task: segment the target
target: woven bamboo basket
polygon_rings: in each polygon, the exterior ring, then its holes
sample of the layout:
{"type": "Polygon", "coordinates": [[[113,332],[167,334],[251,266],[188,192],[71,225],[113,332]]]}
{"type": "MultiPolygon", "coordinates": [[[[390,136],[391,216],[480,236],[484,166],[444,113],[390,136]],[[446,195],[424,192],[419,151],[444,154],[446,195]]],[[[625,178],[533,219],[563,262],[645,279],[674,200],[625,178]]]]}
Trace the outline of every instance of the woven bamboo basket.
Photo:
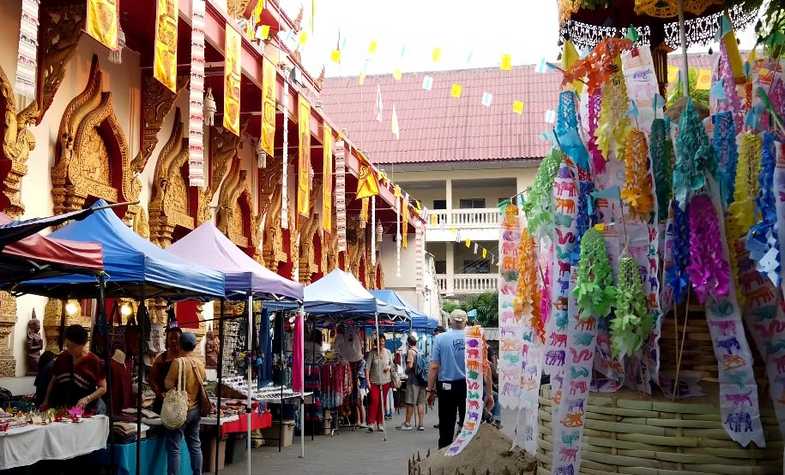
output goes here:
{"type": "MultiPolygon", "coordinates": [[[[599,475],[613,473],[636,475],[781,475],[783,471],[783,443],[772,407],[761,407],[761,418],[768,447],[761,449],[752,444],[747,448],[741,447],[727,435],[721,424],[716,385],[706,384],[706,392],[715,396],[674,402],[664,396],[649,396],[626,390],[613,394],[592,393],[588,401],[582,445],[582,464],[580,473],[584,475],[599,475]]],[[[549,474],[552,457],[552,405],[549,384],[541,388],[539,416],[540,426],[537,473],[543,475],[549,474]]]]}

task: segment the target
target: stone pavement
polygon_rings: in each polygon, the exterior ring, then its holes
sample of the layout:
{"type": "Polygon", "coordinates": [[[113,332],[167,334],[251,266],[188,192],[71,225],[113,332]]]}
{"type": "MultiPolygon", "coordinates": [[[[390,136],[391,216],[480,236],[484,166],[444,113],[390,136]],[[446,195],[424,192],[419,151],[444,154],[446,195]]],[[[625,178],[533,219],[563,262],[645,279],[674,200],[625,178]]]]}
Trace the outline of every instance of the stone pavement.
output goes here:
{"type": "MultiPolygon", "coordinates": [[[[439,430],[432,428],[437,420],[435,407],[426,414],[426,430],[422,432],[404,432],[394,429],[403,422],[403,409],[390,421],[386,421],[387,433],[386,443],[381,433],[369,433],[365,431],[342,431],[333,436],[316,436],[313,442],[308,435],[305,441],[305,459],[299,458],[300,452],[299,437],[295,437],[294,444],[279,453],[277,447],[264,447],[252,450],[253,461],[252,468],[254,475],[273,474],[297,475],[304,474],[335,475],[406,475],[408,458],[418,449],[423,453],[436,448],[439,430]]],[[[245,475],[247,471],[246,463],[229,465],[219,473],[223,475],[245,475]]]]}

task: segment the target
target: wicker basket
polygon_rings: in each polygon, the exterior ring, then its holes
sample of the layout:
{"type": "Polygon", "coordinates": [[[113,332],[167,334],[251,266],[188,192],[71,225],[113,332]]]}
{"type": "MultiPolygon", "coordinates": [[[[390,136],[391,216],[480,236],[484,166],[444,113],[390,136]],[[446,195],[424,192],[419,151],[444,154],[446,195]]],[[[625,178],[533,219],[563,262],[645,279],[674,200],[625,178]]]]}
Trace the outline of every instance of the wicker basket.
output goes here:
{"type": "MultiPolygon", "coordinates": [[[[767,448],[759,449],[752,444],[747,448],[743,448],[729,438],[722,426],[717,398],[718,390],[716,385],[704,384],[707,393],[714,395],[699,399],[673,402],[662,396],[651,397],[627,390],[612,394],[592,393],[589,398],[586,416],[586,425],[582,442],[582,464],[580,473],[586,475],[617,473],[636,475],[779,475],[783,473],[783,443],[772,407],[761,407],[761,416],[767,443],[767,448]]],[[[550,474],[552,443],[550,385],[541,389],[539,414],[540,432],[537,474],[550,474]]]]}

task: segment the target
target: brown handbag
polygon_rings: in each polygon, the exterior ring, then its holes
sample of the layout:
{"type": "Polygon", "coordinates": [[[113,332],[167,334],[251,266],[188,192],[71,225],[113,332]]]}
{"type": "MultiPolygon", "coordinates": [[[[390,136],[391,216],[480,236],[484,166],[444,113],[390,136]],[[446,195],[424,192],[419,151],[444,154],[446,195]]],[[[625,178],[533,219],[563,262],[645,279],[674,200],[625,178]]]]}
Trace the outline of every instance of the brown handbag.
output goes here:
{"type": "Polygon", "coordinates": [[[192,367],[198,383],[199,383],[199,394],[198,394],[200,413],[201,417],[206,417],[210,415],[213,409],[213,405],[208,396],[202,379],[200,373],[193,362],[192,367]]]}

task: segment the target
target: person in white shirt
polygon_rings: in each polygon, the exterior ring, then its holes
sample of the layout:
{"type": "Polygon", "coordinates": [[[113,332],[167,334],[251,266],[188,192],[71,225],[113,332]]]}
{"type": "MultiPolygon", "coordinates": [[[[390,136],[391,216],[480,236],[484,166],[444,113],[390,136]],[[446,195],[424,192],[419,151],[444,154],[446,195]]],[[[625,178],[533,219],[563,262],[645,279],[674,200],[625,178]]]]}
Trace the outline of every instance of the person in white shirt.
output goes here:
{"type": "Polygon", "coordinates": [[[366,427],[365,422],[366,416],[365,409],[362,398],[360,395],[358,386],[360,366],[363,359],[362,340],[360,333],[357,329],[343,325],[339,325],[336,329],[335,346],[336,353],[344,360],[350,363],[352,375],[352,393],[351,397],[355,408],[355,422],[358,427],[366,427]]]}

